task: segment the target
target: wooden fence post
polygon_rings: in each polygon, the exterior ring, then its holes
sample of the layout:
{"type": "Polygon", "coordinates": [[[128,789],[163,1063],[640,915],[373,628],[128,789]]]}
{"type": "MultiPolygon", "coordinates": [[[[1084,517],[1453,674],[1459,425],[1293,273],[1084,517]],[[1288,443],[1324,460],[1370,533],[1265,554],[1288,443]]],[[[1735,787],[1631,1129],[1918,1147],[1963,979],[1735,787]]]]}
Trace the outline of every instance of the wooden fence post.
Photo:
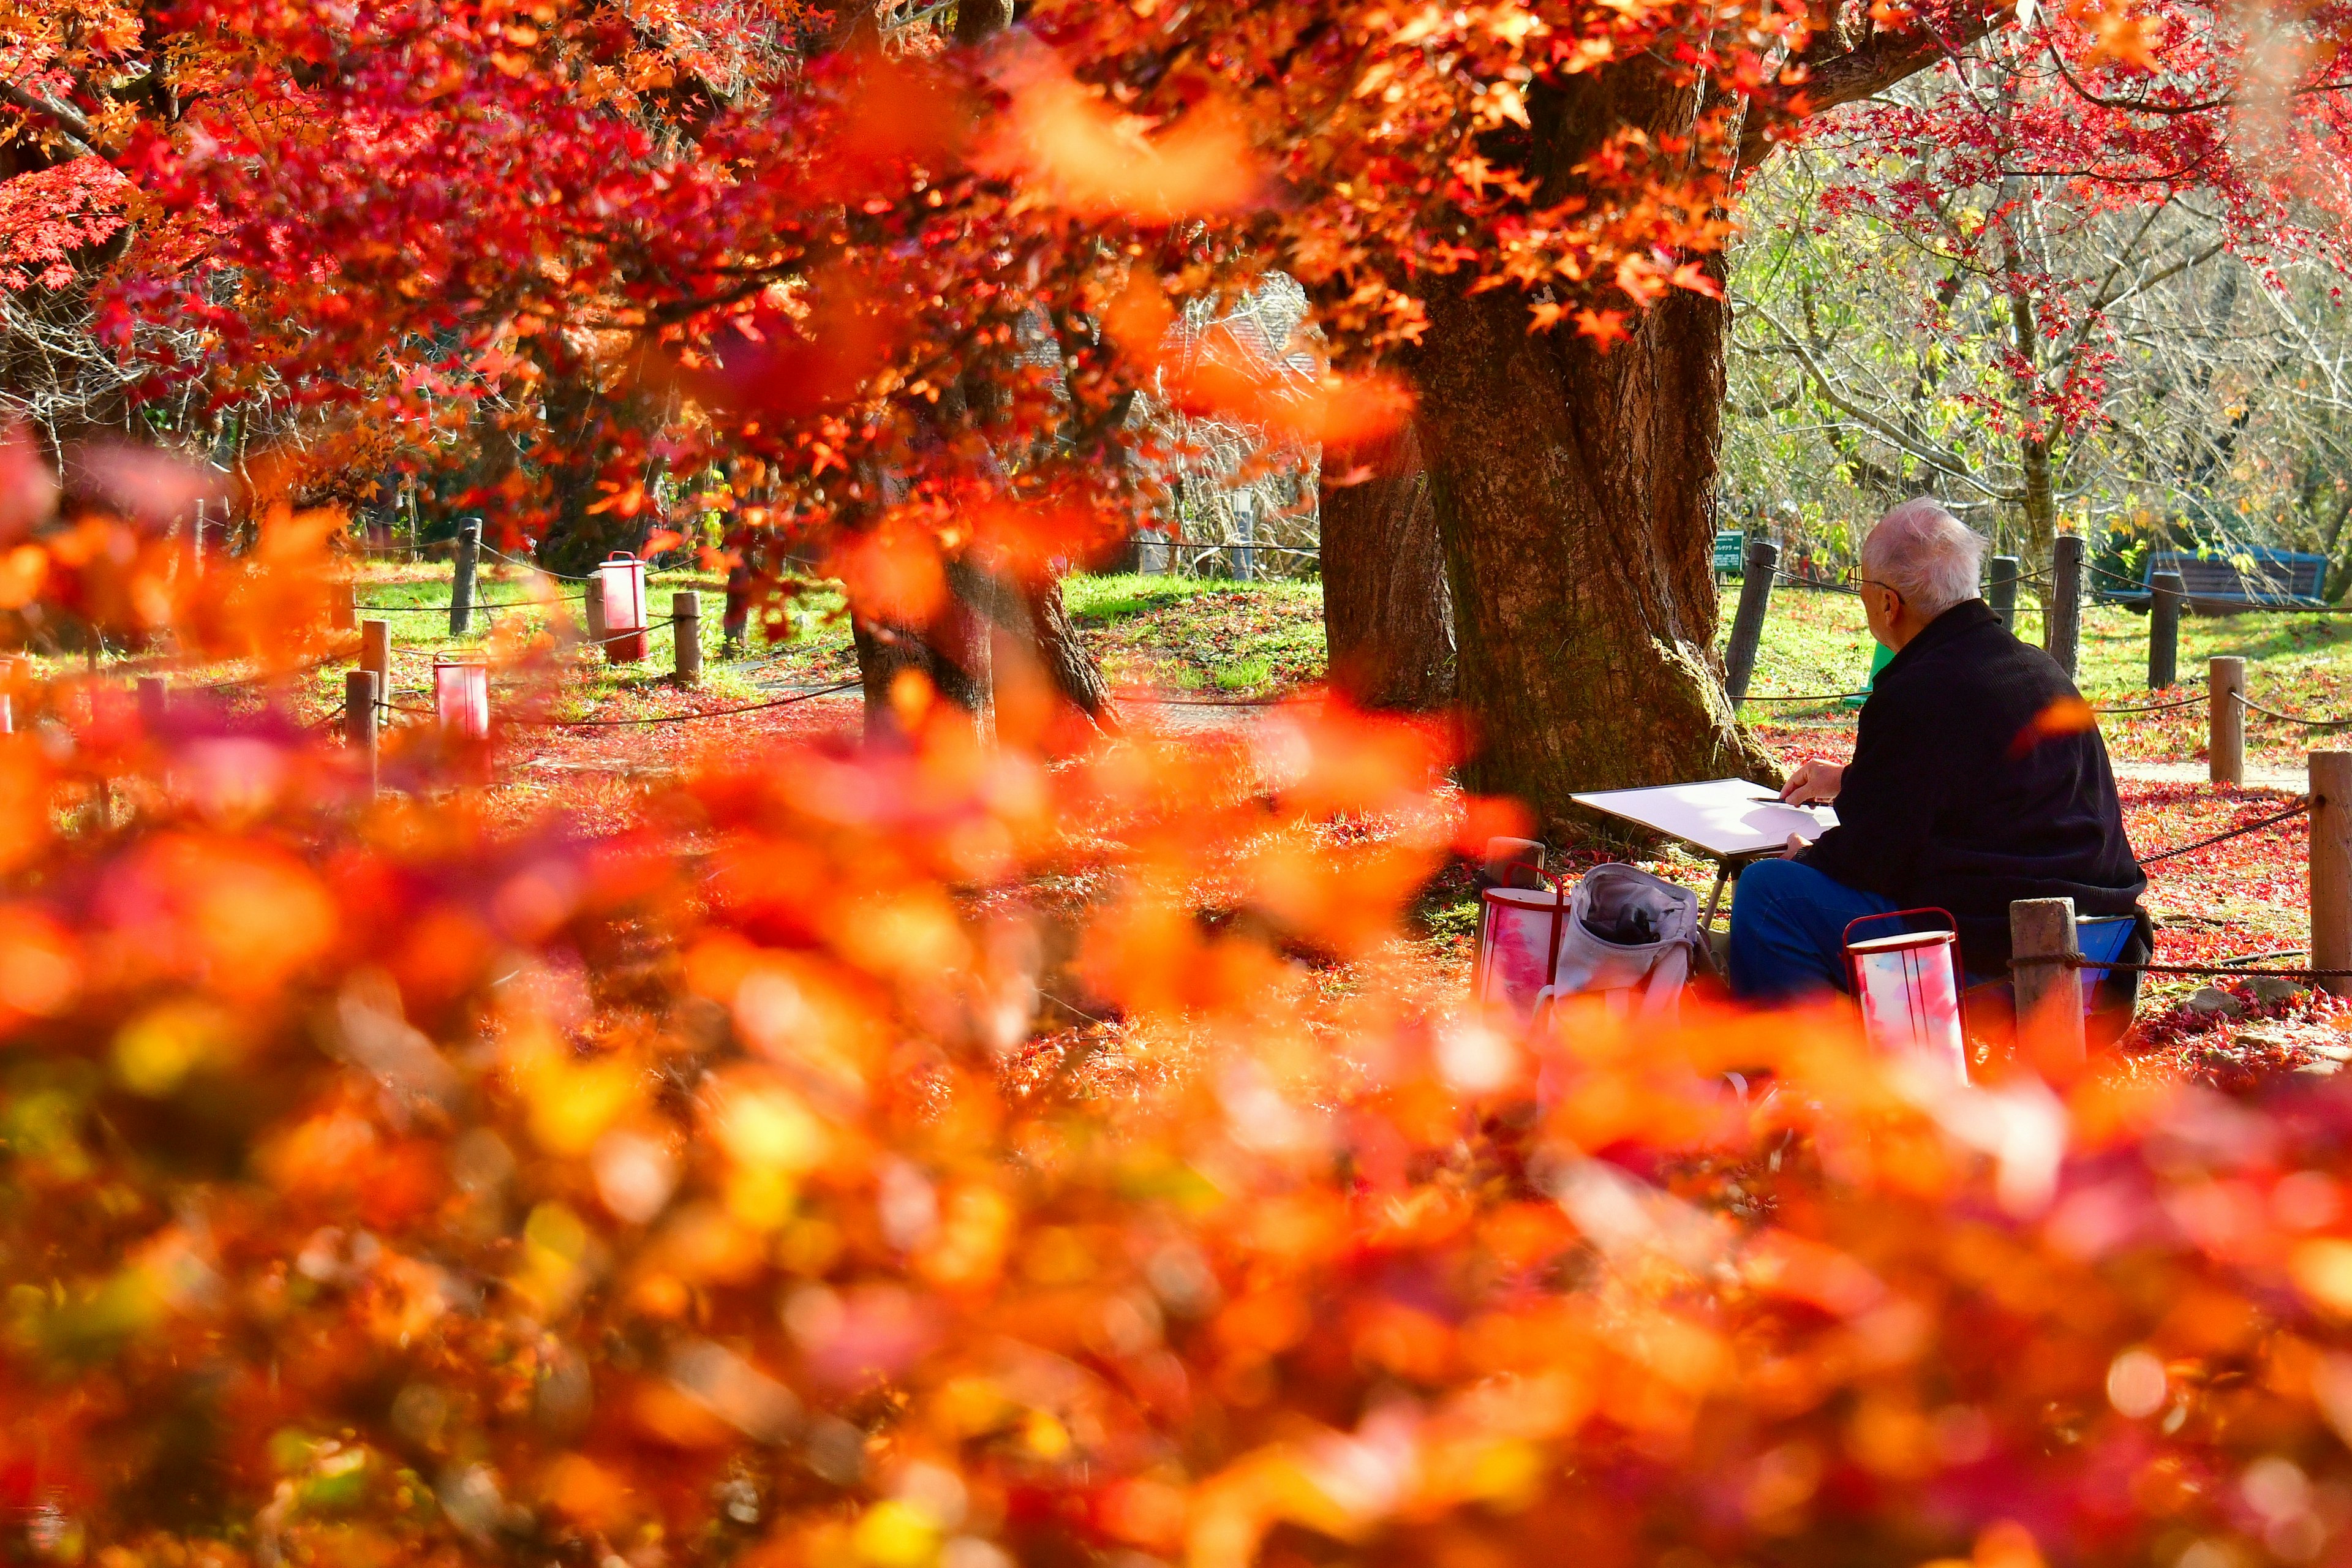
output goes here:
{"type": "Polygon", "coordinates": [[[2069,898],[2015,900],[2010,906],[2016,1017],[2021,1043],[2031,1042],[2035,1059],[2056,1067],[2081,1063],[2086,1056],[2081,970],[2063,961],[2079,954],[2074,901],[2069,898]]]}
{"type": "Polygon", "coordinates": [[[741,658],[747,633],[751,595],[751,574],[747,567],[738,565],[730,568],[727,580],[721,619],[722,659],[741,658]]]}
{"type": "Polygon", "coordinates": [[[588,642],[600,653],[604,652],[604,640],[607,635],[604,612],[604,587],[600,574],[592,574],[583,586],[583,617],[588,642]]]}
{"type": "Polygon", "coordinates": [[[2049,594],[2049,612],[2045,620],[2045,649],[2072,679],[2077,672],[2085,545],[2079,536],[2060,533],[2053,541],[2052,583],[2049,594]]]}
{"type": "Polygon", "coordinates": [[[2152,574],[2147,663],[2147,683],[2151,689],[2162,689],[2177,683],[2179,622],[2185,601],[2185,584],[2179,573],[2158,572],[2152,574]]]}
{"type": "Polygon", "coordinates": [[[454,563],[449,625],[450,636],[466,636],[469,630],[481,541],[482,521],[478,519],[468,519],[462,523],[457,537],[454,563]]]}
{"type": "Polygon", "coordinates": [[[374,701],[379,704],[387,700],[390,681],[390,624],[387,620],[377,619],[362,622],[361,669],[369,672],[374,679],[374,701]]]}
{"type": "Polygon", "coordinates": [[[679,590],[672,595],[672,607],[675,673],[677,683],[682,686],[698,685],[702,666],[702,655],[698,593],[679,590]]]}
{"type": "Polygon", "coordinates": [[[1750,682],[1776,575],[1780,552],[1777,545],[1768,541],[1752,541],[1748,547],[1742,586],[1726,658],[1725,689],[1735,710],[1742,704],[1750,682]]]}
{"type": "MultiPolygon", "coordinates": [[[[2320,969],[2352,969],[2352,751],[2312,751],[2308,759],[2309,835],[2310,963],[2320,969]]],[[[2337,995],[2352,994],[2352,978],[2326,978],[2316,983],[2337,995]]]]}
{"type": "Polygon", "coordinates": [[[168,683],[163,677],[139,677],[136,681],[137,709],[142,729],[152,734],[160,730],[166,717],[169,704],[168,683]]]}
{"type": "Polygon", "coordinates": [[[2242,786],[2244,782],[2244,710],[2242,700],[2245,688],[2244,659],[2235,657],[2215,657],[2209,659],[2208,689],[2209,724],[2209,772],[2211,784],[2242,786]]]}
{"type": "Polygon", "coordinates": [[[2011,555],[1996,555],[1990,559],[1988,598],[1989,605],[1999,616],[2005,628],[2014,631],[2017,590],[2021,573],[2021,558],[2011,555]]]}
{"type": "Polygon", "coordinates": [[[354,757],[354,767],[363,779],[365,798],[373,799],[379,789],[377,704],[382,698],[373,671],[363,668],[347,671],[344,726],[346,742],[354,757]]]}

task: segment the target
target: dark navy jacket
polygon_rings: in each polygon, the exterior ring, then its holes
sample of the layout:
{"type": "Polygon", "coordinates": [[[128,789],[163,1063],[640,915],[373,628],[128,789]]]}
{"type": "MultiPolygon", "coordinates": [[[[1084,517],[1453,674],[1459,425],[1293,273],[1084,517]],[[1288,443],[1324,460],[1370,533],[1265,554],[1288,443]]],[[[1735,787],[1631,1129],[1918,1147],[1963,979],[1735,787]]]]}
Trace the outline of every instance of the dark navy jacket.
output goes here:
{"type": "Polygon", "coordinates": [[[2146,882],[2126,836],[2117,793],[2101,735],[2071,681],[2054,659],[2014,638],[1983,600],[1969,600],[1937,616],[1881,670],[1861,711],[1856,748],[1834,805],[1840,821],[1798,858],[1847,885],[1883,894],[1905,907],[1935,906],[1950,911],[1960,928],[1965,966],[1978,975],[2004,972],[2010,954],[2008,907],[2012,899],[2073,897],[2078,915],[2136,914],[2146,882]]]}

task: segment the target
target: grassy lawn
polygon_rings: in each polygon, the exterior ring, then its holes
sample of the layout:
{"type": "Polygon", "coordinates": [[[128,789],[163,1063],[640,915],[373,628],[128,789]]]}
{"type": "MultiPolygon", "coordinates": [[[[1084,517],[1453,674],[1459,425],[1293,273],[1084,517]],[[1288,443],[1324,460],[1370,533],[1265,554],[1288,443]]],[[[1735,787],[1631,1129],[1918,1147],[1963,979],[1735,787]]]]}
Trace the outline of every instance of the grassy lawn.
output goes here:
{"type": "MultiPolygon", "coordinates": [[[[2352,715],[2352,681],[2346,657],[2352,649],[2352,616],[2259,611],[2235,616],[2189,616],[2182,622],[2178,666],[2185,688],[2175,696],[2202,689],[2207,659],[2221,655],[2247,659],[2249,694],[2255,702],[2286,711],[2336,716],[2352,715]]],[[[1762,637],[1750,694],[1832,692],[1856,690],[1868,670],[1872,646],[1858,601],[1850,595],[1783,588],[1774,595],[1762,637]]],[[[2125,705],[2151,700],[2146,678],[2149,618],[2116,606],[2094,605],[2084,613],[2078,684],[2094,705],[2125,705]]],[[[2110,716],[2102,722],[2112,752],[2124,758],[2190,760],[2204,755],[2207,715],[2200,706],[2167,713],[2110,716]]],[[[2300,760],[2315,732],[2292,724],[2259,721],[2249,731],[2249,753],[2274,764],[2300,760]]],[[[1852,712],[1841,705],[1773,704],[1769,712],[1750,711],[1769,731],[1843,720],[1852,712]]],[[[2017,631],[2037,646],[2043,633],[2039,605],[2021,599],[2017,631]]],[[[1726,588],[1721,634],[1727,636],[1738,588],[1726,588]]]]}
{"type": "MultiPolygon", "coordinates": [[[[1267,696],[1322,679],[1324,666],[1319,584],[1285,580],[1258,583],[1132,575],[1076,575],[1064,582],[1065,604],[1083,645],[1097,657],[1113,689],[1150,688],[1246,697],[1267,696]]],[[[854,653],[840,595],[828,588],[803,603],[794,640],[768,647],[754,640],[752,657],[764,681],[828,682],[855,673],[854,653]]],[[[714,605],[705,611],[713,637],[717,613],[714,605]]]]}

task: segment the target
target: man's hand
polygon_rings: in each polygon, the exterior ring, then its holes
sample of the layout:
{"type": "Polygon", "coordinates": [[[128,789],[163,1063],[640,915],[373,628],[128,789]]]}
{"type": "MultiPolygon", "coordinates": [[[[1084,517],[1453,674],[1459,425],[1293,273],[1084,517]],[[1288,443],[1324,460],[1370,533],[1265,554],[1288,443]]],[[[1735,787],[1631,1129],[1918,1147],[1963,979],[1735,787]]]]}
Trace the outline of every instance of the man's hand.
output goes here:
{"type": "Polygon", "coordinates": [[[1841,790],[1844,765],[1810,758],[1798,767],[1779,794],[1784,803],[1798,805],[1833,802],[1841,790]]]}

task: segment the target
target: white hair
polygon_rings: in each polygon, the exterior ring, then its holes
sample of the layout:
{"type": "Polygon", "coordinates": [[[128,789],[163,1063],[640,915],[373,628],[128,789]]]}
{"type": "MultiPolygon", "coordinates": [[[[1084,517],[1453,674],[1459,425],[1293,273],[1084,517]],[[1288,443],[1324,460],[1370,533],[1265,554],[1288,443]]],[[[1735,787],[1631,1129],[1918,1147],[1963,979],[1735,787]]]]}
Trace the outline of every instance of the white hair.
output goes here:
{"type": "Polygon", "coordinates": [[[1966,527],[1934,498],[1923,496],[1902,502],[1884,515],[1863,543],[1864,574],[1894,589],[1920,616],[1930,620],[1954,605],[1978,596],[1980,564],[1989,543],[1985,538],[1966,527]]]}

